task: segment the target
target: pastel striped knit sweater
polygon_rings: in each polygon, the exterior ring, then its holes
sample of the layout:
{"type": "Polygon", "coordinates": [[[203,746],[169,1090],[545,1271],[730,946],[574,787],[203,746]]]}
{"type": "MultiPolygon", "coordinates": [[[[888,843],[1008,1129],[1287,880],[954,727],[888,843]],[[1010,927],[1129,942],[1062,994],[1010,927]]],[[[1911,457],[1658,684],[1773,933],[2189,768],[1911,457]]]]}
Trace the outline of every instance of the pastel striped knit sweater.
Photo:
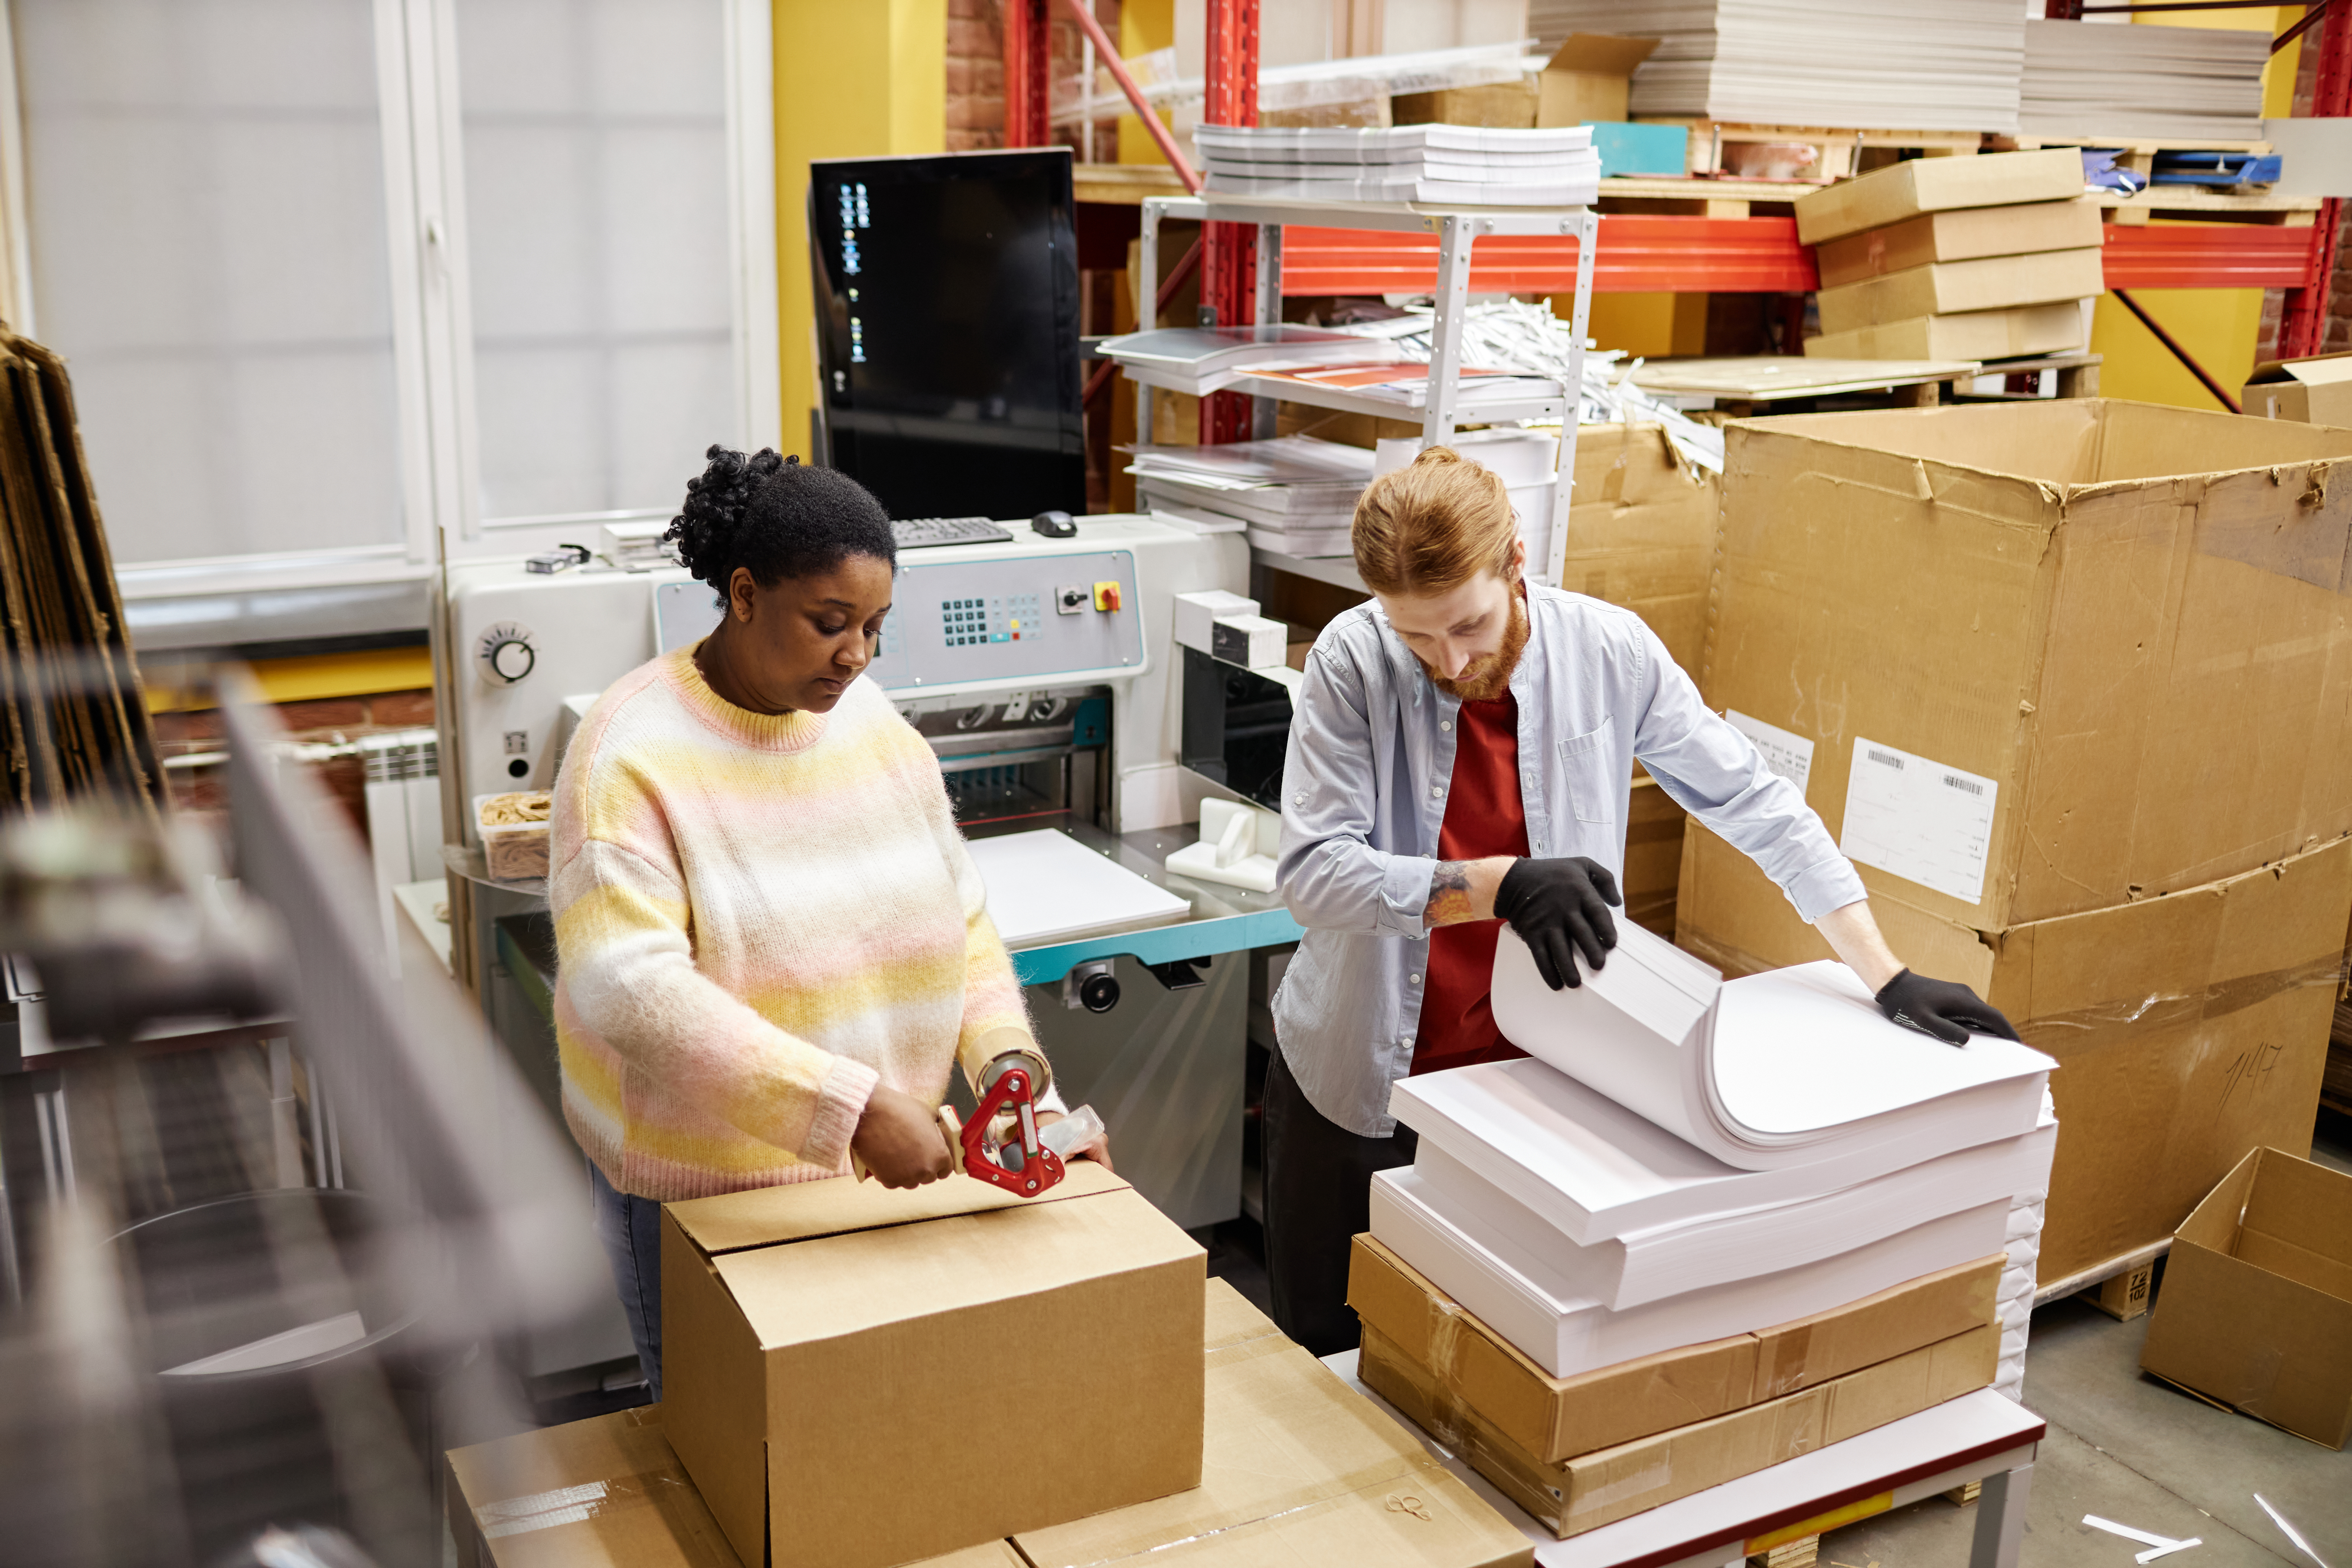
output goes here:
{"type": "Polygon", "coordinates": [[[551,892],[561,963],[554,1005],[566,1121],[583,1147],[619,1191],[665,1202],[841,1173],[858,1118],[877,1081],[936,1104],[958,1058],[973,1072],[984,1036],[1029,1026],[1008,956],[985,910],[984,886],[953,821],[935,756],[869,679],[854,680],[831,714],[755,715],[717,696],[684,649],[647,663],[604,692],[571,743],[553,794],[551,892]]]}

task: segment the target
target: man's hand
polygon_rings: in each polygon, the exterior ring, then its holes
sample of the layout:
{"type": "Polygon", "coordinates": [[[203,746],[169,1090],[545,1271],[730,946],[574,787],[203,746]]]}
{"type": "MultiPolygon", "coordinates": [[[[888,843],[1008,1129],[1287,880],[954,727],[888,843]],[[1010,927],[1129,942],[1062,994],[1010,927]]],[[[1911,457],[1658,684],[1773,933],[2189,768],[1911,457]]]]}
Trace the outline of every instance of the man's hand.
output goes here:
{"type": "MultiPolygon", "coordinates": [[[[1108,1152],[1108,1140],[1107,1132],[1093,1143],[1073,1154],[1070,1158],[1090,1160],[1101,1164],[1107,1171],[1116,1172],[1108,1152]]],[[[1040,1131],[1065,1118],[1066,1112],[1040,1110],[1035,1112],[1035,1121],[1040,1131]]]]}
{"type": "Polygon", "coordinates": [[[1528,946],[1543,981],[1553,990],[1581,985],[1575,957],[1579,952],[1591,970],[1604,967],[1606,952],[1616,944],[1615,922],[1610,907],[1622,904],[1614,876],[1598,862],[1580,857],[1551,859],[1518,858],[1505,873],[1494,898],[1494,910],[1528,946]]]}
{"type": "Polygon", "coordinates": [[[2011,1040],[2021,1039],[2006,1017],[1964,984],[1922,977],[1905,968],[1876,993],[1876,1002],[1888,1019],[1954,1047],[1966,1045],[1971,1033],[1987,1034],[2011,1040]]]}
{"type": "Polygon", "coordinates": [[[887,1188],[910,1188],[946,1177],[953,1173],[954,1163],[941,1128],[932,1110],[910,1095],[879,1084],[873,1090],[851,1141],[851,1148],[873,1176],[887,1188]]]}

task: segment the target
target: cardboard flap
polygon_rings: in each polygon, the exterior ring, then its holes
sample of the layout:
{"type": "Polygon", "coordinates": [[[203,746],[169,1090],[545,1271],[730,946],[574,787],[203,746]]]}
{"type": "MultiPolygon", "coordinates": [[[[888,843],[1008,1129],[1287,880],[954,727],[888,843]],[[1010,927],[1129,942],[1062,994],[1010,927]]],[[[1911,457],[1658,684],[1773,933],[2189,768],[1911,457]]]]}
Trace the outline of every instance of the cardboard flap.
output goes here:
{"type": "Polygon", "coordinates": [[[1024,1198],[961,1173],[913,1189],[896,1190],[844,1177],[782,1185],[671,1204],[665,1207],[685,1236],[709,1256],[759,1247],[1128,1190],[1130,1185],[1090,1160],[1070,1163],[1063,1181],[1038,1198],[1024,1198]]]}
{"type": "Polygon", "coordinates": [[[1570,35],[1544,68],[1547,72],[1626,78],[1660,46],[1662,39],[1580,33],[1570,35]]]}
{"type": "Polygon", "coordinates": [[[1204,1309],[1204,1351],[1213,1352],[1281,1333],[1276,1324],[1223,1279],[1213,1278],[1207,1281],[1204,1309]]]}
{"type": "Polygon", "coordinates": [[[2236,1257],[2343,1300],[2352,1300],[2352,1177],[2273,1148],[2263,1148],[2248,1157],[2256,1163],[2239,1224],[2236,1257]]]}
{"type": "Polygon", "coordinates": [[[2352,380],[2352,350],[2288,361],[2268,361],[2261,363],[2248,379],[2247,385],[2296,382],[2308,385],[2326,384],[2352,380]]]}

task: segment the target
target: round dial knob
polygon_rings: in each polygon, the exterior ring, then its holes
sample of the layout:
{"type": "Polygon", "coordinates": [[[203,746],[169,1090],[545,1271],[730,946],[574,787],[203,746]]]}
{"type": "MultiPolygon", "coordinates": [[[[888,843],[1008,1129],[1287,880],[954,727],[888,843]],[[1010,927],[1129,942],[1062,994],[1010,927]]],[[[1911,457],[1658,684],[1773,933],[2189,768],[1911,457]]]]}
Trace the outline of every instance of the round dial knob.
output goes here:
{"type": "Polygon", "coordinates": [[[537,658],[530,628],[516,623],[502,623],[487,628],[478,638],[475,652],[478,665],[486,679],[494,685],[510,685],[520,682],[532,672],[537,658]]]}

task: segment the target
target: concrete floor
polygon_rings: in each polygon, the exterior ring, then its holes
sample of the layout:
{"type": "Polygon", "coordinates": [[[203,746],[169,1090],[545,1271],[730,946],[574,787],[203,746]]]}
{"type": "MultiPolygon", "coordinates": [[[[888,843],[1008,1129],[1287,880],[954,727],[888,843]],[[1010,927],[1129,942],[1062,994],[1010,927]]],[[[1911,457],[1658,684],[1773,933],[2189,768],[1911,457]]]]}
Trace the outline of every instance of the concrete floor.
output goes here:
{"type": "MultiPolygon", "coordinates": [[[[2085,1512],[2174,1539],[2199,1537],[2204,1544],[2161,1560],[2168,1568],[2312,1568],[2253,1500],[2257,1490],[2291,1521],[2330,1568],[2352,1568],[2352,1452],[2336,1452],[2252,1419],[2211,1406],[2138,1373],[2138,1354],[2150,1318],[2119,1324],[2076,1298],[2048,1303],[2034,1314],[2026,1363],[2025,1403],[2050,1424],[2034,1471],[2022,1560],[2027,1568],[2072,1568],[2075,1564],[2128,1568],[2143,1546],[2082,1525],[2085,1512]]],[[[1823,1568],[1957,1568],[1968,1563],[1976,1510],[1935,1499],[1832,1532],[1821,1543],[1823,1568]]],[[[2339,1122],[2315,1143],[2314,1159],[2352,1172],[2352,1149],[2325,1135],[2345,1131],[2339,1122]]],[[[2159,1271],[2155,1310],[2162,1306],[2159,1271]]]]}

